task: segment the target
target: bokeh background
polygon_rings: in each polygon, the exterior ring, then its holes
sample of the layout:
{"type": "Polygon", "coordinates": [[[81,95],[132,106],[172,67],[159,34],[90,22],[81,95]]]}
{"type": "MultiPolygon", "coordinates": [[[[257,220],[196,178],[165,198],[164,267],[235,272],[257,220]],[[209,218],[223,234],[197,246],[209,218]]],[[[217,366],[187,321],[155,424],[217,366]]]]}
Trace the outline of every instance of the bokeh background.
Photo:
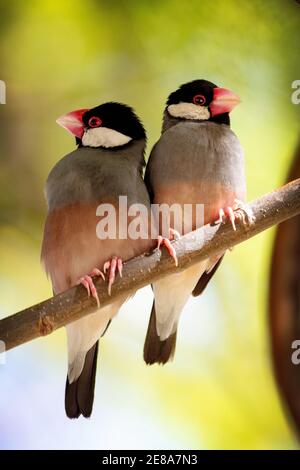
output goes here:
{"type": "MultiPolygon", "coordinates": [[[[42,232],[46,209],[43,193],[44,182],[51,167],[65,154],[74,148],[73,138],[55,124],[55,119],[63,113],[77,108],[93,106],[110,99],[130,103],[141,117],[148,131],[149,140],[148,151],[159,136],[162,112],[167,95],[183,82],[197,78],[205,78],[232,89],[242,97],[242,104],[232,113],[232,126],[246,150],[249,200],[282,184],[292,158],[299,130],[300,107],[291,103],[291,83],[300,77],[300,6],[294,0],[214,0],[162,0],[97,1],[93,0],[0,0],[0,79],[7,83],[7,105],[0,105],[0,318],[51,296],[51,287],[39,263],[42,232]]],[[[164,367],[145,367],[142,358],[142,347],[152,300],[150,287],[141,291],[120,311],[100,345],[94,412],[90,420],[69,421],[65,416],[63,402],[67,359],[64,330],[11,351],[6,355],[6,365],[0,365],[0,449],[88,449],[167,448],[172,449],[215,448],[270,449],[298,447],[289,421],[283,412],[272,373],[266,305],[270,256],[273,232],[269,231],[237,247],[228,255],[202,298],[191,299],[182,317],[175,361],[164,367]]]]}

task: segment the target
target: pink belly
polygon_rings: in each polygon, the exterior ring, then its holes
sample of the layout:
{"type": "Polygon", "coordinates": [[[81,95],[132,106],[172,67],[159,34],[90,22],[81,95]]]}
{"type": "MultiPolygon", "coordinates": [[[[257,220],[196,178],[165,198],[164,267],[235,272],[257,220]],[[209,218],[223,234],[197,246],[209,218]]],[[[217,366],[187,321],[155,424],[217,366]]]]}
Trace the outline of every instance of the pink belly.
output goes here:
{"type": "MultiPolygon", "coordinates": [[[[243,188],[230,188],[221,184],[201,182],[190,183],[184,183],[181,181],[170,185],[161,187],[156,189],[154,203],[159,204],[165,203],[169,205],[178,204],[184,208],[185,204],[192,204],[192,230],[194,230],[203,224],[211,223],[219,217],[219,209],[234,205],[234,199],[245,200],[245,193],[243,188]],[[196,205],[203,205],[203,215],[202,224],[196,216],[196,205]]],[[[171,214],[171,220],[170,225],[174,227],[174,218],[171,214]]],[[[189,217],[190,213],[185,216],[189,217]]],[[[199,206],[198,213],[201,208],[199,206]]]]}

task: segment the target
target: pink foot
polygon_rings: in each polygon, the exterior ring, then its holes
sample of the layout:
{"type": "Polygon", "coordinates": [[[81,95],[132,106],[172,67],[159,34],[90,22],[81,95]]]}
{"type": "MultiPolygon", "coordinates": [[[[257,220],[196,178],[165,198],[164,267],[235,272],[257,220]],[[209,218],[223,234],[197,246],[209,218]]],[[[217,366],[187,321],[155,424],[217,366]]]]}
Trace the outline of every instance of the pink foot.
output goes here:
{"type": "Polygon", "coordinates": [[[169,231],[170,236],[170,240],[177,240],[181,238],[181,237],[180,233],[176,230],[172,228],[170,228],[169,231]]]}
{"type": "Polygon", "coordinates": [[[236,231],[236,226],[235,221],[241,221],[245,225],[251,225],[254,221],[254,219],[251,208],[244,203],[236,199],[234,200],[234,207],[228,206],[224,209],[223,208],[219,209],[219,218],[215,222],[216,224],[221,223],[225,223],[227,216],[229,219],[231,224],[234,231],[236,231]]]}
{"type": "Polygon", "coordinates": [[[219,210],[219,217],[216,221],[215,219],[215,224],[220,224],[225,222],[225,216],[226,218],[224,210],[222,208],[220,209],[219,210]]]}
{"type": "Polygon", "coordinates": [[[158,250],[163,245],[166,247],[170,255],[174,260],[175,264],[175,266],[178,266],[178,261],[175,249],[171,243],[171,240],[176,240],[180,238],[180,233],[175,230],[171,228],[169,229],[170,237],[171,238],[165,238],[159,235],[158,237],[158,241],[156,249],[158,250]]]}
{"type": "Polygon", "coordinates": [[[112,259],[105,262],[103,268],[104,274],[109,268],[109,275],[108,290],[108,294],[111,295],[111,289],[113,284],[115,280],[116,270],[117,270],[120,276],[121,277],[122,277],[122,273],[123,265],[122,259],[120,257],[114,256],[112,259]]]}
{"type": "Polygon", "coordinates": [[[82,277],[77,281],[76,285],[82,284],[87,290],[88,294],[88,296],[92,295],[96,300],[98,308],[100,308],[100,303],[97,291],[93,281],[92,276],[101,276],[103,280],[105,280],[105,276],[104,275],[98,268],[94,268],[91,273],[82,277]]]}
{"type": "Polygon", "coordinates": [[[255,219],[251,207],[245,203],[237,199],[235,199],[233,209],[235,214],[239,220],[241,220],[244,225],[250,225],[254,223],[255,219]]]}

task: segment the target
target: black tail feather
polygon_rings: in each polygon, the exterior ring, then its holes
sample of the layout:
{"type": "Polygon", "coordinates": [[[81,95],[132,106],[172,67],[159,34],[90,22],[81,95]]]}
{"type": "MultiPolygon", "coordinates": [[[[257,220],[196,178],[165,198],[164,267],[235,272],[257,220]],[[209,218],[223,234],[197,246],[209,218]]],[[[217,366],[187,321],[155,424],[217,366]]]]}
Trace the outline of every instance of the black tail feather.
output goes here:
{"type": "Polygon", "coordinates": [[[153,302],[153,305],[150,318],[147,332],[144,347],[144,359],[146,364],[150,365],[156,363],[160,364],[164,364],[173,359],[175,351],[176,343],[177,330],[169,337],[165,340],[161,341],[157,333],[156,324],[156,319],[155,306],[153,302]]]}
{"type": "Polygon", "coordinates": [[[81,414],[87,418],[91,416],[93,405],[97,363],[98,347],[98,341],[88,352],[85,358],[85,361],[83,369],[78,379],[69,385],[68,376],[66,381],[65,400],[65,407],[66,413],[69,418],[78,418],[81,414]]]}
{"type": "Polygon", "coordinates": [[[223,256],[222,256],[215,265],[212,270],[208,273],[204,272],[200,278],[192,293],[193,296],[195,297],[203,293],[208,283],[212,277],[214,275],[220,264],[222,262],[223,256]]]}

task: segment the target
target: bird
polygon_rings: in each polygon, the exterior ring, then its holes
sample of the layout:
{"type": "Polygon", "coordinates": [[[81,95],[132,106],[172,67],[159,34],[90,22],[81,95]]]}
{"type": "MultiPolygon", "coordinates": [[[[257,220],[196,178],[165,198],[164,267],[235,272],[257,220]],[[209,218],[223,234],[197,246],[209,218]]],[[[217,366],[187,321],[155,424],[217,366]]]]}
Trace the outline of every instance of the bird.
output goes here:
{"type": "Polygon", "coordinates": [[[58,118],[57,123],[76,137],[76,149],[59,160],[49,173],[45,189],[48,211],[45,223],[41,254],[41,259],[47,273],[51,280],[54,294],[58,294],[78,284],[82,284],[95,299],[95,311],[89,315],[67,325],[68,361],[68,370],[65,394],[65,408],[68,418],[91,417],[93,405],[98,347],[98,340],[105,332],[111,320],[120,308],[126,297],[121,298],[102,308],[101,307],[93,280],[94,276],[108,277],[108,290],[110,294],[116,276],[122,276],[123,262],[148,250],[150,241],[148,237],[133,239],[127,236],[128,223],[134,218],[125,214],[117,223],[120,234],[122,229],[126,236],[98,236],[98,207],[112,206],[118,215],[119,206],[118,202],[121,195],[126,197],[128,206],[138,203],[150,208],[150,200],[143,178],[145,159],[146,134],[143,125],[131,107],[117,102],[107,102],[90,109],[81,109],[70,112],[58,118]]]}
{"type": "MultiPolygon", "coordinates": [[[[183,209],[185,204],[192,204],[192,220],[188,220],[188,215],[183,210],[183,218],[177,228],[175,218],[170,210],[162,215],[162,220],[158,229],[161,234],[163,222],[170,234],[163,233],[166,246],[177,264],[176,254],[170,252],[170,240],[182,235],[184,226],[190,227],[189,231],[194,230],[204,224],[225,222],[229,218],[234,231],[236,219],[246,224],[253,222],[252,214],[245,202],[246,198],[246,182],[243,149],[237,137],[230,128],[230,119],[229,114],[240,101],[239,97],[231,91],[204,79],[197,79],[182,85],[169,95],[164,111],[161,136],[152,149],[146,168],[145,180],[150,196],[151,204],[158,205],[167,204],[170,209],[174,204],[183,209]],[[197,204],[204,208],[202,218],[196,219],[197,204]]],[[[144,359],[147,364],[164,364],[173,358],[175,352],[178,322],[182,311],[191,293],[195,296],[201,294],[220,264],[224,253],[200,262],[180,272],[176,272],[153,283],[154,300],[144,346],[144,359]]]]}

